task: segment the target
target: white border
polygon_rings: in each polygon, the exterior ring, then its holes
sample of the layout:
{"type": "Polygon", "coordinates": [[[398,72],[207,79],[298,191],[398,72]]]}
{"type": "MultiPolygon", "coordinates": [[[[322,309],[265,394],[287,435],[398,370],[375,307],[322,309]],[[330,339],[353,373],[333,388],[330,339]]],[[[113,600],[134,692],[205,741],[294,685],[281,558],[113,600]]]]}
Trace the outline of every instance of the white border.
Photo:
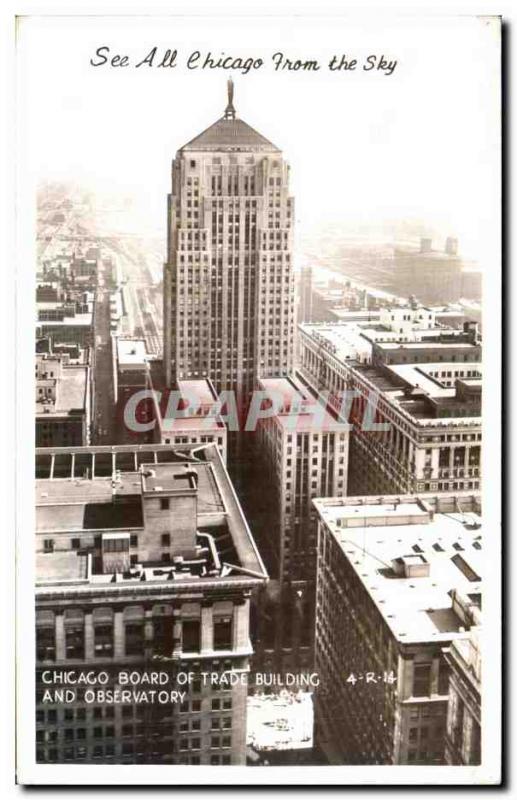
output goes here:
{"type": "MultiPolygon", "coordinates": [[[[486,765],[468,771],[468,779],[464,768],[393,767],[261,768],[243,767],[181,767],[58,765],[47,766],[34,764],[33,663],[33,550],[27,532],[34,529],[34,505],[32,497],[33,473],[33,390],[33,304],[27,299],[34,296],[34,257],[33,236],[27,236],[26,201],[30,194],[30,176],[24,176],[23,182],[18,182],[18,208],[23,203],[24,219],[17,218],[18,243],[16,265],[18,278],[17,353],[17,454],[18,573],[22,578],[18,584],[18,660],[19,702],[18,749],[19,776],[25,783],[40,784],[139,784],[215,784],[228,783],[279,784],[343,784],[360,782],[364,784],[417,784],[432,785],[439,777],[440,784],[489,783],[498,782],[499,768],[498,718],[500,690],[500,672],[495,658],[484,666],[483,684],[492,694],[491,710],[484,708],[495,719],[495,727],[491,731],[486,724],[489,751],[486,765]],[[23,419],[32,420],[30,425],[22,424],[23,419]]],[[[491,520],[496,538],[500,517],[500,483],[501,443],[499,423],[500,415],[500,357],[501,353],[499,271],[499,265],[494,270],[494,279],[485,283],[484,308],[491,311],[484,322],[485,385],[490,387],[484,398],[484,520],[491,520]]],[[[15,10],[19,13],[56,13],[71,14],[69,3],[20,3],[15,10]]],[[[103,14],[135,11],[133,5],[111,4],[109,9],[100,1],[74,7],[73,16],[82,12],[103,14]]],[[[484,611],[484,619],[501,620],[496,588],[499,584],[497,560],[493,559],[488,565],[492,576],[487,583],[494,587],[491,606],[484,611]]],[[[496,3],[445,3],[447,13],[497,13],[496,3]]],[[[324,15],[324,9],[308,2],[293,2],[288,5],[299,14],[324,15]]],[[[485,625],[493,641],[485,643],[485,653],[499,654],[498,634],[499,624],[485,625]]],[[[181,13],[200,14],[213,13],[213,7],[205,5],[195,10],[191,2],[181,13]]],[[[171,11],[171,3],[145,5],[145,13],[171,11]]],[[[12,438],[12,426],[8,423],[4,440],[4,463],[10,459],[9,434],[12,438]]],[[[272,9],[278,10],[278,4],[263,3],[261,12],[268,15],[272,9]]],[[[414,3],[396,7],[414,17],[414,3]]],[[[443,11],[436,2],[426,6],[434,16],[443,11]]],[[[393,7],[383,5],[381,10],[392,18],[393,7]]],[[[17,130],[17,151],[23,139],[23,131],[17,130]]],[[[251,12],[238,6],[237,15],[249,16],[251,12]]],[[[369,4],[379,11],[379,3],[369,4]]],[[[4,420],[13,419],[5,414],[4,420]]]]}

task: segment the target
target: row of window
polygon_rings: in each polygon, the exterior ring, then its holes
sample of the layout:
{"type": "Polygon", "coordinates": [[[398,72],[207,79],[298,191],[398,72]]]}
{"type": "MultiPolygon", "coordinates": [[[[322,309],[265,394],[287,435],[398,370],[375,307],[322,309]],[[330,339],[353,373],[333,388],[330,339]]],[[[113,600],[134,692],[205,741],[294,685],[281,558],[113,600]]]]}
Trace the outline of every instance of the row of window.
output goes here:
{"type": "MultiPolygon", "coordinates": [[[[146,647],[153,646],[154,652],[167,654],[172,652],[172,619],[153,619],[153,642],[146,642],[144,622],[125,623],[125,654],[143,656],[146,647]]],[[[84,623],[65,622],[65,659],[85,659],[85,636],[84,623]]],[[[94,637],[94,656],[98,658],[111,658],[114,653],[114,627],[111,622],[93,625],[94,637]]],[[[36,634],[37,660],[42,661],[54,661],[56,657],[56,635],[54,626],[38,626],[36,634]]],[[[223,651],[232,649],[233,626],[231,617],[220,617],[213,620],[213,650],[223,651]]],[[[182,638],[181,649],[187,653],[196,653],[201,651],[201,621],[196,619],[182,621],[182,638]]]]}

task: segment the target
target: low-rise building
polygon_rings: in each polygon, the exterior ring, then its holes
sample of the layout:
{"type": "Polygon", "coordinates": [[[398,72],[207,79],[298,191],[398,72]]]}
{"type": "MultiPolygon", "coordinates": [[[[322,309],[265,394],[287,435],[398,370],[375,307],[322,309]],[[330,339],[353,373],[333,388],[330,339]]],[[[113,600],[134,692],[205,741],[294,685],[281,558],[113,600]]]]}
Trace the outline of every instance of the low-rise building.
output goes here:
{"type": "Polygon", "coordinates": [[[72,351],[65,353],[36,353],[36,391],[35,406],[36,428],[36,447],[88,445],[90,439],[91,405],[90,369],[85,351],[80,351],[80,357],[74,360],[70,357],[76,354],[72,351]]]}

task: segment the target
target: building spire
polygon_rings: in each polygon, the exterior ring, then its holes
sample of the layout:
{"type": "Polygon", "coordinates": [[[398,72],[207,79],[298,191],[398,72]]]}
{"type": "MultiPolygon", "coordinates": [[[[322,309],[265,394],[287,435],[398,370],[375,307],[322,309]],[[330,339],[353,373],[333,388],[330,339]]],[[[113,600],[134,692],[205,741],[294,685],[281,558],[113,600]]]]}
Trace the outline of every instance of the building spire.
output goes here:
{"type": "Polygon", "coordinates": [[[235,119],[236,115],[236,112],[233,104],[234,86],[232,78],[230,77],[227,83],[228,102],[225,111],[224,115],[224,119],[235,119]]]}

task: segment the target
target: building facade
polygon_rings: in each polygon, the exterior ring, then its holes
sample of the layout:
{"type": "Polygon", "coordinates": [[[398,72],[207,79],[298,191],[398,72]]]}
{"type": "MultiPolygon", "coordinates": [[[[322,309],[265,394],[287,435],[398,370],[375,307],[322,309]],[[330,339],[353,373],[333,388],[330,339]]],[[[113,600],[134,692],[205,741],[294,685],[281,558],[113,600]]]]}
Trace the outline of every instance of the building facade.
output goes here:
{"type": "Polygon", "coordinates": [[[70,763],[245,764],[247,676],[252,649],[249,637],[250,593],[268,579],[217,448],[212,445],[189,455],[161,445],[47,449],[37,452],[36,611],[36,640],[37,654],[36,755],[40,763],[70,763]],[[95,675],[85,687],[77,676],[95,675]]]}
{"type": "Polygon", "coordinates": [[[172,164],[172,187],[168,205],[168,253],[164,271],[164,367],[168,386],[177,380],[211,378],[217,391],[233,390],[244,404],[259,375],[289,374],[293,365],[294,317],[294,274],[292,260],[293,200],[289,193],[289,167],[278,148],[236,116],[233,104],[233,89],[230,81],[228,103],[223,117],[179,150],[172,164]]]}
{"type": "Polygon", "coordinates": [[[37,353],[35,361],[36,395],[35,401],[36,447],[49,447],[86,446],[90,441],[91,407],[90,367],[88,363],[88,351],[70,348],[69,352],[59,353],[37,353]],[[70,357],[74,355],[78,355],[74,360],[70,357]]]}
{"type": "Polygon", "coordinates": [[[401,492],[444,492],[470,490],[479,491],[481,484],[481,404],[482,376],[481,351],[473,330],[462,331],[422,327],[433,322],[417,320],[418,329],[405,328],[412,320],[396,319],[394,331],[379,322],[353,325],[300,326],[301,346],[300,374],[319,391],[327,390],[330,394],[329,402],[339,411],[343,408],[343,397],[348,393],[350,403],[345,405],[352,426],[350,454],[349,494],[374,494],[401,492]]]}
{"type": "MultiPolygon", "coordinates": [[[[259,638],[263,646],[261,654],[264,669],[292,671],[310,669],[313,663],[317,528],[317,514],[312,502],[315,497],[346,495],[349,431],[323,399],[312,394],[298,377],[285,378],[262,378],[257,386],[264,395],[265,403],[272,402],[274,415],[259,420],[257,427],[258,440],[271,486],[270,509],[271,521],[268,544],[270,574],[278,583],[276,600],[265,601],[259,638]]],[[[267,593],[271,597],[273,587],[267,586],[267,593]]]]}
{"type": "Polygon", "coordinates": [[[450,669],[446,652],[452,643],[469,637],[465,615],[459,611],[453,595],[457,591],[467,596],[470,609],[480,607],[482,570],[481,531],[479,496],[465,494],[452,496],[431,495],[351,498],[314,501],[319,514],[316,628],[316,667],[321,681],[315,696],[315,742],[332,764],[446,764],[445,739],[448,714],[450,669]]]}
{"type": "Polygon", "coordinates": [[[481,619],[481,607],[472,607],[469,598],[456,593],[454,599],[457,612],[465,621],[465,625],[470,634],[468,639],[453,641],[446,655],[450,670],[450,694],[448,710],[446,734],[446,760],[448,764],[468,766],[481,764],[481,682],[482,664],[480,643],[481,619]]]}

